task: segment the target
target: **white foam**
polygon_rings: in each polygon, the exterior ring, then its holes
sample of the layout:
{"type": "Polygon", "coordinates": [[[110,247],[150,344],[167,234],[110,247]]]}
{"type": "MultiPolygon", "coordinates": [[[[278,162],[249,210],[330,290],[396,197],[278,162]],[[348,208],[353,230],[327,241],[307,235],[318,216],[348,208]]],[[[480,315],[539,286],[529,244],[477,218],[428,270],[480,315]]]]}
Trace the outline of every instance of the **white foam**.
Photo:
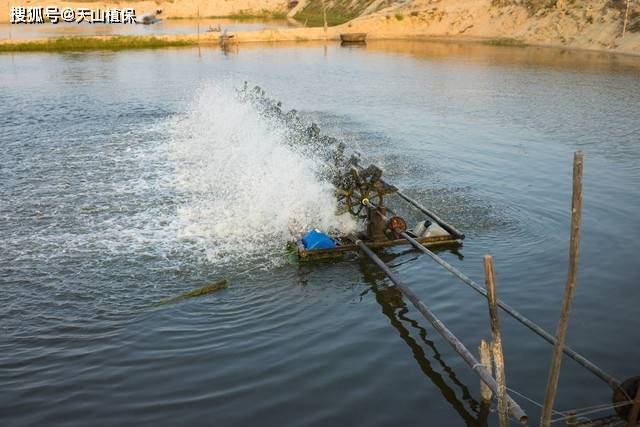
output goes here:
{"type": "Polygon", "coordinates": [[[174,164],[176,188],[184,197],[178,208],[177,215],[179,238],[196,241],[204,245],[209,261],[283,248],[291,236],[290,228],[301,233],[313,227],[329,231],[349,232],[356,227],[349,215],[336,217],[336,201],[330,184],[322,181],[317,177],[318,165],[286,145],[287,130],[259,114],[252,105],[240,101],[231,86],[210,84],[203,87],[184,113],[171,123],[169,156],[174,164]]]}

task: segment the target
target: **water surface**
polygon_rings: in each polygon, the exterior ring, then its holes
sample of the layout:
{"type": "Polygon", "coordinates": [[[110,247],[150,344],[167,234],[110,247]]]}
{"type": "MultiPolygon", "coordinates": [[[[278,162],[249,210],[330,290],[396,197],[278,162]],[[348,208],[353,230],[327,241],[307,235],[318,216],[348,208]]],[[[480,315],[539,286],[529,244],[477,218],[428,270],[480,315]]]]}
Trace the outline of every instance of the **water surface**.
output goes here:
{"type": "MultiPolygon", "coordinates": [[[[482,283],[482,255],[490,252],[495,258],[499,296],[552,332],[557,319],[567,270],[572,154],[577,149],[586,153],[582,253],[568,343],[621,380],[636,374],[640,347],[637,312],[640,163],[639,131],[640,63],[634,58],[596,53],[444,43],[378,42],[359,48],[321,45],[252,46],[229,52],[198,48],[119,52],[0,55],[0,240],[0,305],[0,410],[4,425],[288,425],[482,425],[478,380],[450,347],[367,260],[299,266],[282,263],[283,227],[291,219],[324,221],[326,186],[313,177],[314,164],[282,145],[281,131],[235,101],[233,88],[245,81],[262,86],[269,94],[385,168],[386,177],[466,232],[464,247],[440,255],[482,283]],[[157,309],[153,303],[220,278],[230,278],[229,290],[157,309]]],[[[385,251],[384,259],[471,350],[490,335],[485,302],[425,257],[405,248],[385,251]]],[[[508,385],[537,401],[543,399],[551,347],[504,315],[502,321],[508,385]]],[[[565,409],[608,403],[611,394],[602,382],[570,360],[564,362],[556,408],[565,409]]],[[[533,421],[540,415],[537,406],[518,398],[533,421]]]]}

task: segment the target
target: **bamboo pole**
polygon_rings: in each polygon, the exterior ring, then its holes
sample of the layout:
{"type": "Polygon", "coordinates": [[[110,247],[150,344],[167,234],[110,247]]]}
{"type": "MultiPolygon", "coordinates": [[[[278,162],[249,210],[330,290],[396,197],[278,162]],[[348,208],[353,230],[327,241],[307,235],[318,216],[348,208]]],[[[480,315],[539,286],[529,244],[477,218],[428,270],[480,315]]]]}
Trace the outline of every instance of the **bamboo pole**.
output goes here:
{"type": "MultiPolygon", "coordinates": [[[[398,233],[417,249],[426,254],[461,281],[486,298],[488,292],[470,278],[430,250],[405,232],[398,233]]],[[[563,352],[568,356],[588,370],[610,386],[614,391],[620,387],[620,382],[615,378],[587,359],[568,346],[563,346],[563,352]]],[[[551,334],[507,304],[497,298],[497,305],[504,311],[519,322],[541,337],[552,345],[556,343],[556,339],[551,334]]],[[[377,208],[371,203],[367,203],[370,208],[377,208]]]]}
{"type": "MultiPolygon", "coordinates": [[[[480,361],[487,371],[492,372],[492,366],[491,351],[489,345],[486,340],[481,340],[478,350],[480,359],[480,361]]],[[[492,392],[490,388],[481,379],[480,384],[480,390],[483,403],[484,402],[490,402],[492,398],[492,392]]]]}
{"type": "Polygon", "coordinates": [[[500,427],[507,427],[509,422],[507,410],[506,391],[506,383],[502,343],[497,306],[496,288],[493,261],[491,255],[485,255],[484,260],[485,275],[491,326],[493,342],[492,341],[493,358],[495,365],[495,375],[498,388],[497,398],[498,402],[499,423],[500,427]]]}
{"type": "Polygon", "coordinates": [[[638,417],[640,413],[640,382],[638,384],[634,400],[634,404],[628,418],[628,427],[635,427],[638,421],[638,417]]]}
{"type": "MultiPolygon", "coordinates": [[[[398,289],[431,324],[438,333],[444,338],[472,369],[489,387],[493,393],[497,393],[497,384],[490,372],[485,369],[485,368],[457,338],[430,310],[417,296],[412,290],[405,286],[391,270],[363,241],[351,235],[350,238],[387,276],[396,285],[398,289]]],[[[511,397],[507,395],[509,410],[514,417],[523,425],[527,423],[528,417],[521,408],[511,397]]]]}
{"type": "Polygon", "coordinates": [[[155,305],[162,305],[169,304],[181,301],[186,299],[191,298],[197,297],[209,294],[224,289],[228,288],[228,282],[226,279],[222,279],[215,282],[208,284],[204,286],[184,293],[178,296],[169,299],[163,300],[155,305]]]}
{"type": "Polygon", "coordinates": [[[556,342],[554,346],[546,392],[541,418],[541,426],[546,427],[550,426],[550,422],[557,389],[562,357],[572,300],[575,292],[577,271],[580,248],[580,235],[582,204],[583,153],[579,151],[574,154],[573,177],[572,217],[568,276],[566,284],[561,315],[558,324],[556,335],[556,342]]]}

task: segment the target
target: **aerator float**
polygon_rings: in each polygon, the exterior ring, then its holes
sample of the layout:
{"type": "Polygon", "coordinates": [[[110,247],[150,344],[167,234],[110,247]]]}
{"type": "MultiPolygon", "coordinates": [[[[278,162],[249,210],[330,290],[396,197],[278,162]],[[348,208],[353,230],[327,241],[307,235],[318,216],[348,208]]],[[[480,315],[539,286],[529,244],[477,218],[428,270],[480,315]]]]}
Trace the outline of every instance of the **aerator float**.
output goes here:
{"type": "Polygon", "coordinates": [[[339,258],[347,252],[359,251],[358,247],[353,241],[354,237],[363,241],[371,248],[375,249],[412,244],[401,235],[405,233],[427,247],[442,246],[460,246],[465,236],[429,210],[407,197],[394,186],[387,183],[382,179],[382,170],[373,164],[363,169],[358,164],[358,156],[353,156],[345,169],[334,177],[335,192],[339,206],[339,214],[350,213],[356,220],[364,222],[364,230],[355,235],[330,236],[317,229],[311,230],[303,236],[298,236],[290,246],[295,250],[299,261],[303,262],[307,261],[339,258]],[[394,214],[385,204],[385,198],[392,195],[398,195],[411,204],[426,216],[409,230],[405,219],[394,214]]]}

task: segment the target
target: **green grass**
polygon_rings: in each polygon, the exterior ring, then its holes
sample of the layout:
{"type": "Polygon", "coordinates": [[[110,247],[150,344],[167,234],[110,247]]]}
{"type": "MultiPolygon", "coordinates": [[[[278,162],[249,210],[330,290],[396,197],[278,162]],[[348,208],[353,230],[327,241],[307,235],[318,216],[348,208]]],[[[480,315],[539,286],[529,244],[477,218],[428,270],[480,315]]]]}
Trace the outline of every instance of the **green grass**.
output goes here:
{"type": "MultiPolygon", "coordinates": [[[[327,7],[326,11],[327,17],[327,25],[332,26],[339,25],[347,22],[359,16],[374,0],[359,0],[355,1],[349,0],[336,0],[331,3],[327,2],[327,7]]],[[[304,23],[310,27],[320,27],[324,25],[322,0],[311,0],[294,18],[298,21],[304,23]]]]}
{"type": "Polygon", "coordinates": [[[0,44],[0,52],[54,52],[75,51],[98,50],[115,50],[138,49],[189,46],[195,43],[191,41],[181,40],[166,40],[155,37],[131,36],[116,36],[107,38],[81,37],[66,37],[53,39],[46,41],[30,41],[0,44]]]}
{"type": "Polygon", "coordinates": [[[524,47],[528,45],[521,40],[513,38],[495,38],[497,39],[492,39],[482,42],[485,44],[495,46],[507,46],[524,47]]]}
{"type": "Polygon", "coordinates": [[[271,11],[264,9],[261,11],[255,12],[251,11],[241,10],[239,12],[228,15],[216,16],[218,15],[202,17],[209,19],[223,19],[246,20],[266,19],[269,20],[279,20],[286,19],[287,15],[286,12],[280,11],[271,11]]]}

